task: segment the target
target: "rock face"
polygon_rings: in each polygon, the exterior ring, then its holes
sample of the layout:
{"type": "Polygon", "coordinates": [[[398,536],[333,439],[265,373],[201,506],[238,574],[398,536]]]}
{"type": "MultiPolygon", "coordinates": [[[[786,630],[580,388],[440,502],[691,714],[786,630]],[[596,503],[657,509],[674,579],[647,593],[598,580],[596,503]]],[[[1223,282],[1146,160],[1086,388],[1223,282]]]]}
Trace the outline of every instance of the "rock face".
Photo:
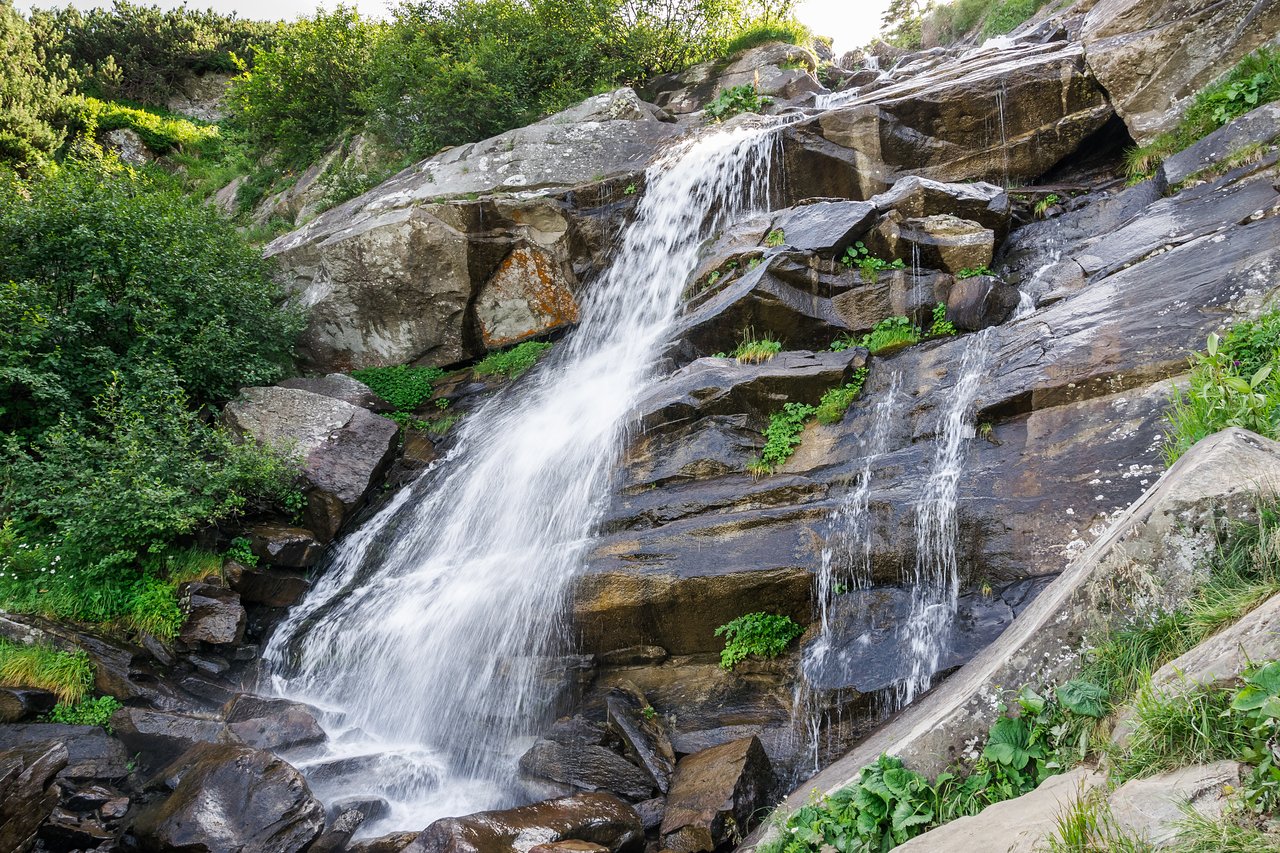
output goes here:
{"type": "Polygon", "coordinates": [[[685,853],[716,850],[723,842],[740,840],[751,828],[751,821],[757,810],[765,806],[773,781],[769,760],[757,738],[749,737],[686,756],[677,765],[660,830],[664,849],[685,853]]]}
{"type": "Polygon", "coordinates": [[[325,541],[332,539],[349,515],[360,505],[391,456],[398,429],[395,423],[350,403],[302,390],[277,387],[243,388],[240,397],[227,405],[222,417],[237,432],[302,457],[304,476],[308,483],[307,523],[310,530],[325,541]]]}
{"type": "Polygon", "coordinates": [[[0,726],[0,750],[21,749],[29,747],[46,747],[53,741],[65,747],[64,759],[57,773],[60,779],[76,782],[87,780],[123,780],[128,774],[128,758],[121,743],[110,736],[101,728],[96,726],[43,723],[31,723],[0,726]]]}
{"type": "Polygon", "coordinates": [[[0,750],[0,849],[17,853],[29,850],[34,842],[37,828],[52,812],[59,801],[53,778],[67,765],[68,757],[66,746],[54,742],[0,750]]]}
{"type": "Polygon", "coordinates": [[[1177,695],[1192,691],[1198,687],[1224,684],[1236,680],[1250,665],[1280,659],[1280,596],[1275,596],[1228,627],[1152,673],[1151,684],[1160,694],[1177,695]]]}
{"type": "Polygon", "coordinates": [[[1170,3],[1157,0],[1101,0],[1089,12],[1084,23],[1082,38],[1089,66],[1139,145],[1176,126],[1193,96],[1246,54],[1268,42],[1280,28],[1280,6],[1252,0],[1179,0],[1170,3]]]}
{"type": "Polygon", "coordinates": [[[160,777],[177,780],[170,795],[140,811],[132,827],[143,849],[157,853],[177,849],[201,853],[235,850],[245,853],[295,853],[306,848],[324,827],[324,808],[311,794],[304,779],[294,768],[267,752],[242,746],[201,744],[183,755],[160,777]]]}
{"type": "Polygon", "coordinates": [[[599,223],[627,207],[621,191],[678,129],[627,88],[594,98],[536,124],[477,143],[446,150],[270,244],[265,253],[280,262],[280,275],[311,319],[299,345],[306,367],[331,370],[416,361],[443,365],[481,354],[488,348],[556,329],[576,319],[575,295],[581,276],[591,268],[591,255],[608,247],[613,232],[599,223]],[[481,193],[512,193],[515,197],[468,201],[459,197],[481,193]],[[592,192],[572,193],[570,187],[605,180],[592,192]]]}
{"type": "Polygon", "coordinates": [[[527,853],[534,845],[570,841],[584,841],[602,846],[612,853],[637,853],[643,846],[643,831],[639,817],[625,804],[609,794],[580,794],[503,811],[482,812],[464,817],[442,819],[432,824],[405,849],[405,853],[527,853]]]}
{"type": "Polygon", "coordinates": [[[1227,789],[1240,787],[1241,765],[1233,761],[1222,761],[1211,764],[1187,767],[1127,782],[1107,798],[1116,827],[1131,837],[1141,837],[1157,849],[1168,847],[1176,838],[1187,815],[1185,809],[1189,807],[1208,820],[1217,820],[1228,807],[1227,789]]]}
{"type": "Polygon", "coordinates": [[[684,115],[702,109],[722,91],[744,85],[753,86],[760,95],[781,100],[789,100],[819,91],[820,87],[814,75],[818,64],[816,56],[807,48],[776,42],[742,51],[729,59],[706,62],[682,71],[660,77],[648,83],[644,93],[654,103],[674,115],[684,115]]]}
{"type": "Polygon", "coordinates": [[[246,615],[238,594],[226,588],[206,583],[193,582],[185,584],[178,591],[186,617],[180,632],[180,638],[187,643],[203,642],[213,645],[231,645],[239,643],[243,639],[246,621],[246,615]]]}

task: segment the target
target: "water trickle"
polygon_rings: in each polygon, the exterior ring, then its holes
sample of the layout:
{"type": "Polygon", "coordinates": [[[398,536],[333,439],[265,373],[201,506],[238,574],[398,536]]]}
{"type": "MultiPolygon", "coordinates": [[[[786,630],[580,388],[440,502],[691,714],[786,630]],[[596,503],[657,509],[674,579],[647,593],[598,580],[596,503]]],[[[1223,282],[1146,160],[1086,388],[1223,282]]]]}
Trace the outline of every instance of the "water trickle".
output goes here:
{"type": "Polygon", "coordinates": [[[1037,307],[1034,298],[1031,294],[1024,290],[1019,290],[1019,302],[1011,320],[1015,321],[1023,319],[1034,313],[1037,307]]]}
{"type": "Polygon", "coordinates": [[[1005,85],[1002,81],[996,92],[996,101],[1001,141],[1001,150],[1003,165],[1003,182],[1002,186],[1008,189],[1010,185],[1009,176],[1009,156],[1005,108],[1007,93],[1005,85]]]}
{"type": "Polygon", "coordinates": [[[966,441],[973,436],[972,408],[986,369],[988,357],[988,330],[969,336],[946,409],[940,419],[932,469],[916,505],[916,557],[911,584],[911,610],[902,630],[905,645],[910,651],[911,671],[899,686],[899,704],[904,707],[930,686],[948,642],[958,605],[959,573],[957,554],[957,504],[959,479],[963,471],[966,441]]]}
{"type": "Polygon", "coordinates": [[[554,708],[564,678],[557,677],[556,656],[564,651],[563,606],[603,508],[630,409],[655,377],[655,364],[673,325],[683,287],[696,264],[701,241],[738,216],[767,209],[779,136],[772,123],[721,129],[679,145],[651,167],[634,223],[625,230],[609,270],[588,288],[580,326],[532,373],[463,421],[456,450],[340,545],[316,586],[278,629],[265,652],[277,693],[322,707],[332,746],[301,764],[321,792],[384,796],[393,806],[386,824],[416,830],[441,816],[509,805],[525,796],[516,785],[515,761],[554,708]]]}
{"type": "Polygon", "coordinates": [[[837,596],[848,590],[866,588],[871,584],[871,536],[869,503],[874,462],[886,452],[901,383],[901,373],[896,371],[872,410],[870,428],[859,442],[863,463],[855,485],[836,506],[829,519],[827,535],[815,579],[815,599],[818,609],[819,635],[807,648],[801,666],[801,676],[793,693],[793,719],[801,727],[805,742],[805,755],[810,759],[814,771],[820,769],[820,738],[823,725],[823,705],[810,687],[816,675],[837,658],[856,651],[834,647],[831,620],[832,603],[837,596]]]}

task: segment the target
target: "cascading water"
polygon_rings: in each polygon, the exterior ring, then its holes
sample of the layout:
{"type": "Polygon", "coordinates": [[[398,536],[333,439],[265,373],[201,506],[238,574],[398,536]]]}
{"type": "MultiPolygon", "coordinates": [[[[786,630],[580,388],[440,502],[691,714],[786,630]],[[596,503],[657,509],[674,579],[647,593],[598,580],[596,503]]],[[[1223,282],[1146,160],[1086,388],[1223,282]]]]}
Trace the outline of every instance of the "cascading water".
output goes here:
{"type": "Polygon", "coordinates": [[[580,567],[608,493],[608,485],[632,405],[649,385],[703,240],[735,217],[768,208],[771,171],[778,145],[777,123],[722,129],[676,147],[651,168],[634,223],[624,231],[611,268],[589,288],[579,326],[535,372],[464,420],[455,450],[340,546],[319,583],[276,632],[265,653],[276,692],[324,708],[332,744],[322,754],[298,761],[321,797],[370,794],[385,797],[393,807],[388,823],[418,829],[437,817],[508,805],[520,797],[514,761],[553,708],[560,681],[546,675],[564,644],[562,615],[571,580],[580,567]]]}
{"type": "Polygon", "coordinates": [[[844,497],[832,512],[815,582],[815,600],[818,608],[819,636],[807,648],[801,666],[802,677],[798,680],[793,696],[793,716],[805,739],[805,752],[815,773],[820,767],[820,742],[824,707],[810,686],[826,666],[841,664],[833,659],[847,659],[858,652],[856,648],[837,648],[833,638],[831,612],[835,597],[846,590],[864,588],[870,585],[871,565],[870,496],[874,462],[886,451],[901,382],[901,374],[895,371],[888,386],[873,408],[870,430],[860,441],[863,462],[856,484],[844,497]]]}
{"type": "Polygon", "coordinates": [[[957,609],[959,593],[959,569],[956,548],[958,483],[963,470],[965,441],[973,435],[972,410],[988,361],[987,330],[969,337],[947,407],[940,420],[932,469],[916,506],[916,557],[911,585],[911,609],[902,631],[911,659],[910,673],[900,684],[898,692],[899,705],[904,707],[930,686],[948,642],[957,609]]]}

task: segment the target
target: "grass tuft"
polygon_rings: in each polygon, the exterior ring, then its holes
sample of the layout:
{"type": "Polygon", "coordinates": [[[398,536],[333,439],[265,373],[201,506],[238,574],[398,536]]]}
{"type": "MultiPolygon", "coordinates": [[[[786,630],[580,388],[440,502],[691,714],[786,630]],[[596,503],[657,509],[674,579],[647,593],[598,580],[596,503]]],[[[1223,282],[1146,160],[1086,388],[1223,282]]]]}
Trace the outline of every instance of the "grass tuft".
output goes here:
{"type": "Polygon", "coordinates": [[[53,693],[64,703],[79,703],[90,689],[93,682],[93,668],[85,651],[64,652],[39,644],[23,645],[0,638],[0,686],[44,689],[53,693]]]}
{"type": "Polygon", "coordinates": [[[500,375],[510,379],[515,379],[529,370],[553,347],[552,342],[526,341],[508,350],[490,354],[473,367],[474,374],[480,376],[500,375]]]}

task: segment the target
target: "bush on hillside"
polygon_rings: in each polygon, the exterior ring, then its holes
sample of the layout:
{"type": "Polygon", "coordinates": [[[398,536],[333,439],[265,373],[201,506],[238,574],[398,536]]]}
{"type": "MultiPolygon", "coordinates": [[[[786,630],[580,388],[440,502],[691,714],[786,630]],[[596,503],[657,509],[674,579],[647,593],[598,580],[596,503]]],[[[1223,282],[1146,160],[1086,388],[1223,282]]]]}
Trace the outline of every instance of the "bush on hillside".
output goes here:
{"type": "Polygon", "coordinates": [[[268,384],[281,376],[289,361],[301,318],[278,307],[282,297],[259,254],[215,210],[188,197],[172,182],[111,165],[72,163],[27,180],[0,176],[0,430],[31,435],[58,422],[60,414],[75,419],[89,412],[97,395],[119,378],[128,386],[134,376],[158,366],[169,368],[196,405],[229,398],[243,385],[268,384]]]}
{"type": "Polygon", "coordinates": [[[14,8],[11,0],[0,0],[0,163],[30,166],[50,156],[62,143],[63,133],[53,119],[65,90],[65,83],[58,77],[48,75],[37,54],[36,45],[31,29],[14,8]]]}
{"type": "Polygon", "coordinates": [[[728,40],[724,49],[725,55],[730,56],[740,51],[768,43],[779,41],[805,47],[811,46],[814,37],[811,31],[797,20],[791,19],[767,20],[761,19],[750,22],[728,40]]]}

